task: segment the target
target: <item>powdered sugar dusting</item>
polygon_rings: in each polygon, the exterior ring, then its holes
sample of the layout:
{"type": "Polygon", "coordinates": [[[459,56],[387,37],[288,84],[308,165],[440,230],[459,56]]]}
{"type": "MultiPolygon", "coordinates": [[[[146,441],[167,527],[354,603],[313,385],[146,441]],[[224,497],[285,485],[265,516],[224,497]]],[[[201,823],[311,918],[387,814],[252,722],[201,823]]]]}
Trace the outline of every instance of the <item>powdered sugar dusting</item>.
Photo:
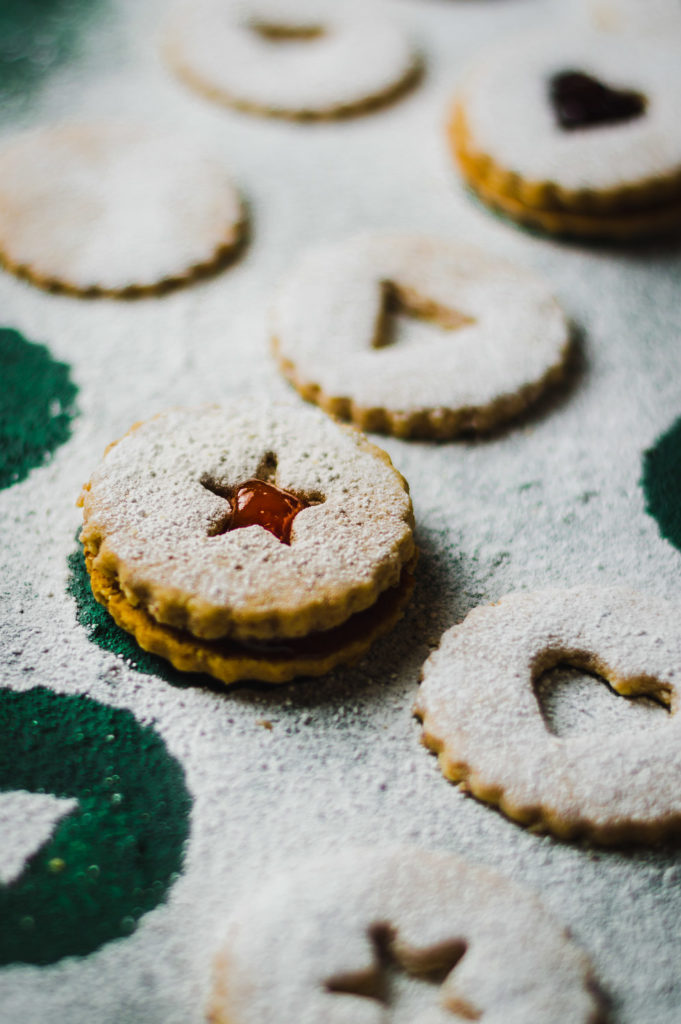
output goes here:
{"type": "Polygon", "coordinates": [[[407,847],[377,851],[353,851],[304,864],[293,874],[276,877],[243,902],[226,925],[225,941],[216,961],[213,1011],[217,1024],[261,1024],[271,1021],[273,1005],[281,1019],[312,1024],[322,1020],[335,1024],[380,1024],[387,1016],[378,999],[357,994],[381,971],[370,937],[378,925],[393,934],[392,949],[398,963],[426,968],[442,960],[442,950],[458,942],[465,952],[441,986],[433,986],[407,1017],[397,1003],[388,1010],[390,1021],[446,1022],[460,1016],[505,1024],[566,1022],[584,1024],[595,1021],[597,1001],[588,988],[589,965],[535,898],[497,875],[444,855],[407,847]],[[334,981],[341,991],[332,991],[334,981]]]}
{"type": "Polygon", "coordinates": [[[533,275],[472,247],[446,240],[402,235],[358,236],[334,245],[320,247],[304,255],[283,284],[273,307],[272,328],[279,359],[295,367],[296,376],[316,384],[329,396],[348,397],[362,407],[381,407],[404,416],[425,409],[458,410],[489,406],[502,397],[516,394],[562,365],[569,344],[566,319],[545,285],[533,275]],[[383,312],[385,283],[416,294],[421,301],[461,313],[471,321],[453,330],[433,327],[425,334],[416,320],[398,344],[376,347],[374,342],[383,312]]]}
{"type": "Polygon", "coordinates": [[[422,664],[443,633],[474,607],[513,590],[617,583],[681,602],[681,555],[659,535],[640,493],[641,454],[678,417],[681,365],[678,251],[650,246],[619,252],[540,240],[492,217],[460,188],[442,128],[459,76],[476,51],[565,10],[564,0],[389,0],[427,52],[428,76],[410,98],[371,117],[310,127],[239,116],[197,99],[158,67],[152,46],[168,4],[159,0],[121,0],[93,42],[88,62],[51,81],[30,119],[134,115],[196,134],[249,189],[255,231],[244,259],[224,275],[143,303],[86,302],[49,294],[0,273],[3,319],[68,363],[80,388],[73,434],[51,461],[0,495],[2,588],[2,686],[22,691],[41,682],[58,695],[78,693],[130,711],[157,731],[184,770],[194,802],[184,870],[164,904],[142,918],[136,932],[88,957],[71,957],[43,970],[18,964],[2,967],[1,1024],[52,1020],[80,1024],[203,1024],[211,987],[211,963],[236,902],[258,889],[268,873],[314,854],[395,842],[456,854],[531,887],[587,953],[612,1003],[612,1024],[678,1024],[681,892],[681,855],[677,846],[657,844],[629,850],[601,849],[533,834],[443,781],[435,760],[419,743],[419,727],[410,714],[422,664]],[[466,241],[539,272],[583,334],[583,364],[568,391],[531,419],[484,441],[432,444],[377,438],[412,486],[421,552],[414,599],[399,627],[355,666],[277,689],[249,687],[217,692],[208,680],[174,686],[159,676],[139,674],[124,658],[94,645],[66,593],[67,566],[81,518],[74,501],[108,443],[139,421],[173,405],[226,404],[243,395],[260,404],[291,394],[267,355],[267,307],[273,288],[300,251],[368,229],[433,234],[466,241]]]}
{"type": "Polygon", "coordinates": [[[654,37],[554,30],[503,41],[474,62],[459,92],[473,149],[491,156],[495,163],[527,180],[552,182],[568,190],[591,189],[608,190],[641,184],[644,180],[670,177],[681,173],[681,137],[677,129],[677,113],[681,100],[681,65],[678,42],[673,34],[664,41],[654,37]],[[637,91],[647,97],[644,115],[629,121],[567,132],[558,125],[549,98],[549,82],[553,75],[566,70],[584,71],[614,88],[637,91]]]}
{"type": "Polygon", "coordinates": [[[427,662],[417,704],[427,737],[440,750],[444,771],[471,780],[473,791],[495,801],[501,793],[502,805],[521,820],[542,821],[562,834],[582,830],[603,840],[656,833],[681,821],[681,794],[677,783],[681,768],[681,718],[677,717],[681,679],[681,639],[678,606],[630,591],[584,588],[510,595],[494,606],[479,607],[444,637],[440,648],[427,662]],[[532,685],[541,672],[563,662],[602,673],[621,693],[655,693],[671,704],[672,718],[633,735],[599,732],[560,740],[546,730],[532,685]]]}
{"type": "Polygon", "coordinates": [[[109,450],[85,489],[83,543],[103,571],[114,571],[125,592],[143,603],[158,621],[186,625],[192,633],[210,638],[238,632],[242,636],[301,635],[311,630],[310,617],[316,615],[317,628],[329,628],[372,603],[384,588],[397,583],[403,566],[413,553],[411,503],[400,475],[355,431],[339,427],[317,410],[296,406],[250,408],[244,403],[232,409],[212,407],[172,411],[136,428],[109,450]],[[215,486],[227,496],[256,475],[268,457],[276,468],[276,486],[316,501],[296,516],[288,546],[258,525],[214,535],[213,526],[230,514],[230,502],[214,493],[215,486]]]}
{"type": "Polygon", "coordinates": [[[319,116],[361,107],[389,92],[414,73],[417,66],[416,56],[402,29],[362,4],[311,3],[300,0],[273,3],[262,0],[232,3],[221,0],[201,0],[177,12],[167,33],[166,48],[171,65],[185,78],[212,97],[268,113],[319,116]],[[311,37],[276,41],[256,31],[258,24],[311,32],[311,37]]]}
{"type": "Polygon", "coordinates": [[[0,884],[8,885],[20,875],[27,861],[48,839],[61,819],[78,807],[78,800],[58,798],[50,794],[19,791],[0,792],[0,841],[1,845],[0,884]]]}
{"type": "Polygon", "coordinates": [[[243,216],[240,199],[219,161],[193,148],[191,137],[132,124],[91,122],[38,129],[8,141],[0,154],[0,202],[3,214],[0,226],[0,249],[10,265],[42,282],[80,290],[123,291],[128,288],[144,288],[191,275],[195,268],[209,264],[238,241],[243,216]]]}

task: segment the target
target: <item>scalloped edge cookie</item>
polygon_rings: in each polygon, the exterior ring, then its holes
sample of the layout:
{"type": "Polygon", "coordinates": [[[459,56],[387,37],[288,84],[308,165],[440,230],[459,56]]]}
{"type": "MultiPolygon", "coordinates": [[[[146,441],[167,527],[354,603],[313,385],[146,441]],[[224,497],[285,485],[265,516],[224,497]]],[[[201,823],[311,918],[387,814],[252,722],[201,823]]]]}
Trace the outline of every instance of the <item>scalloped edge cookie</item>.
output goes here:
{"type": "Polygon", "coordinates": [[[509,262],[472,247],[435,238],[395,234],[360,235],[305,252],[283,282],[273,304],[270,333],[273,353],[282,373],[304,397],[332,415],[351,420],[360,429],[416,438],[449,439],[465,431],[488,431],[520,414],[550,387],[563,378],[571,348],[570,328],[564,314],[542,280],[509,262]],[[387,317],[394,308],[417,321],[397,346],[383,340],[387,317]],[[421,321],[439,328],[424,336],[421,321]]]}
{"type": "MultiPolygon", "coordinates": [[[[409,981],[431,977],[432,988],[418,1004],[408,1003],[415,1021],[484,1020],[492,1024],[596,1024],[604,1019],[604,1006],[588,959],[536,895],[491,870],[475,866],[448,853],[407,846],[390,846],[371,850],[350,848],[308,860],[275,875],[239,902],[226,923],[224,937],[215,961],[213,989],[207,1015],[213,1024],[270,1024],[274,1019],[302,1024],[383,1024],[391,1015],[381,996],[383,970],[399,970],[409,981]]],[[[415,994],[411,985],[399,991],[408,997],[415,994]]]]}
{"type": "Polygon", "coordinates": [[[86,556],[86,563],[94,596],[121,628],[132,634],[141,648],[167,660],[179,671],[205,673],[228,685],[245,679],[277,684],[285,683],[297,677],[324,675],[340,665],[352,663],[361,658],[378,638],[389,632],[404,614],[413,590],[416,557],[403,570],[398,584],[382,592],[375,603],[363,612],[356,613],[339,626],[303,637],[261,644],[253,643],[251,649],[232,639],[207,641],[156,622],[143,608],[130,604],[123,595],[116,579],[93,568],[91,556],[86,556]]]}
{"type": "Polygon", "coordinates": [[[134,634],[143,648],[164,655],[180,669],[207,671],[229,683],[240,677],[282,681],[302,672],[313,675],[360,654],[401,615],[409,595],[417,552],[413,536],[413,513],[407,485],[386,454],[354,429],[334,423],[319,411],[302,406],[273,406],[257,411],[245,399],[228,410],[215,406],[171,410],[137,426],[107,448],[103,462],[84,488],[79,502],[85,511],[81,537],[94,594],[121,626],[134,634]],[[261,479],[299,496],[312,495],[315,500],[296,515],[289,544],[257,525],[231,530],[232,498],[242,481],[261,479]]]}
{"type": "Polygon", "coordinates": [[[190,139],[144,126],[115,121],[66,123],[34,129],[4,140],[0,152],[0,263],[12,273],[44,289],[84,297],[134,298],[158,294],[221,270],[237,254],[246,240],[247,216],[240,198],[218,159],[196,151],[190,139]]]}
{"type": "Polygon", "coordinates": [[[161,48],[166,62],[175,75],[196,92],[210,100],[252,114],[298,121],[320,121],[360,115],[393,102],[418,83],[423,71],[423,61],[407,41],[402,31],[390,21],[367,15],[359,4],[339,12],[338,6],[306,3],[302,0],[288,1],[288,12],[266,0],[215,4],[215,0],[203,0],[177,9],[167,25],[161,48]],[[301,62],[291,61],[290,43],[302,42],[303,47],[324,46],[328,54],[327,67],[314,52],[312,65],[304,48],[301,62]],[[252,25],[263,23],[262,39],[252,25]],[[276,47],[289,48],[289,52],[277,52],[276,47]]]}
{"type": "Polygon", "coordinates": [[[422,742],[437,755],[442,774],[482,801],[495,805],[510,818],[534,830],[551,832],[563,840],[584,837],[605,845],[627,841],[654,842],[681,831],[681,718],[677,710],[681,671],[681,636],[678,607],[668,601],[622,588],[585,587],[509,594],[494,605],[476,607],[461,624],[445,632],[439,648],[425,663],[414,712],[423,724],[422,742]],[[536,679],[561,663],[602,676],[621,696],[653,695],[669,707],[671,719],[645,731],[616,733],[595,732],[561,738],[548,731],[533,687],[536,679]]]}
{"type": "Polygon", "coordinates": [[[584,30],[567,32],[557,41],[545,33],[495,46],[467,71],[447,121],[450,145],[465,181],[483,201],[518,222],[552,234],[607,240],[624,241],[675,232],[681,225],[681,153],[678,146],[658,144],[674,108],[664,89],[681,94],[681,75],[676,85],[662,80],[654,65],[660,54],[655,38],[614,37],[584,30]],[[627,57],[635,63],[630,82],[646,95],[648,106],[642,117],[629,122],[564,131],[553,123],[548,97],[540,102],[541,77],[533,65],[543,66],[542,48],[556,52],[555,67],[580,67],[580,58],[572,56],[583,48],[583,69],[594,73],[601,53],[607,67],[614,67],[613,55],[622,50],[624,62],[623,81],[627,81],[627,57]],[[528,140],[522,155],[518,130],[511,128],[496,146],[481,99],[507,55],[511,59],[517,50],[526,54],[540,83],[532,90],[528,81],[516,87],[515,110],[510,99],[504,98],[504,116],[496,118],[498,123],[522,125],[528,139],[537,138],[533,148],[528,140]],[[543,175],[540,170],[542,161],[548,171],[543,175]],[[646,63],[654,69],[644,74],[646,63]],[[530,110],[520,109],[524,101],[530,110]]]}

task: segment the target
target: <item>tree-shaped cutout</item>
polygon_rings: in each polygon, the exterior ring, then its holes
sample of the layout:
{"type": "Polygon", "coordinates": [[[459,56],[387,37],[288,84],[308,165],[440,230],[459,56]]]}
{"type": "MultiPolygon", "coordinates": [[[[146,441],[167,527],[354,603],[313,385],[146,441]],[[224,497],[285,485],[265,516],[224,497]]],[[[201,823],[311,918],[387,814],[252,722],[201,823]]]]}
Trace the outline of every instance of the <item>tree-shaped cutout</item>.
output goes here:
{"type": "Polygon", "coordinates": [[[372,347],[381,348],[398,343],[403,332],[401,328],[407,327],[413,334],[416,320],[420,328],[424,325],[444,331],[455,331],[476,322],[475,318],[450,305],[444,305],[412,288],[393,281],[386,280],[381,283],[382,302],[372,341],[372,347]],[[405,325],[405,320],[413,321],[410,325],[405,325]]]}

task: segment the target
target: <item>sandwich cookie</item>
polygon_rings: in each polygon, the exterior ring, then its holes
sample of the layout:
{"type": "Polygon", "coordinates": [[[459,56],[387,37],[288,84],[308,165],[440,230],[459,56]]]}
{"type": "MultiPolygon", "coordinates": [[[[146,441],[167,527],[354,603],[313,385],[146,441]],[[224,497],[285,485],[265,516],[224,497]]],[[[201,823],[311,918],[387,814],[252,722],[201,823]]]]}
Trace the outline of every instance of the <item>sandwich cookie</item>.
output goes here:
{"type": "Polygon", "coordinates": [[[256,408],[245,402],[231,410],[214,406],[170,411],[135,427],[110,448],[81,495],[84,522],[81,536],[94,596],[144,649],[167,658],[180,670],[206,672],[228,684],[242,678],[282,683],[298,675],[318,675],[359,656],[400,617],[411,592],[416,551],[413,535],[413,513],[407,485],[386,454],[353,429],[339,426],[317,410],[287,406],[256,408]]]}

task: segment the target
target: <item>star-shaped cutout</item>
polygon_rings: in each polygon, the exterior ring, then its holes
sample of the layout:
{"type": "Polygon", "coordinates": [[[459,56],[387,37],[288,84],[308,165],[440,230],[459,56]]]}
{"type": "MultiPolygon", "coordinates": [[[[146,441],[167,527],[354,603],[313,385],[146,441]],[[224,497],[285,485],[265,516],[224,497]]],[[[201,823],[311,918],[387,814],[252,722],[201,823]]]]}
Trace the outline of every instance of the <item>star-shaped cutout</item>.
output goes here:
{"type": "Polygon", "coordinates": [[[482,1014],[475,1008],[458,1000],[456,1006],[443,1003],[439,997],[439,988],[466,952],[466,943],[457,939],[429,949],[404,951],[400,949],[394,929],[387,925],[379,925],[369,929],[369,937],[374,948],[374,964],[368,971],[339,975],[326,980],[327,991],[378,1001],[385,1009],[385,1020],[391,1024],[445,1024],[459,1020],[478,1020],[482,1014]]]}
{"type": "Polygon", "coordinates": [[[207,490],[229,502],[230,511],[211,527],[210,536],[216,536],[238,529],[258,525],[272,534],[283,544],[290,545],[292,522],[301,510],[325,500],[320,495],[309,499],[280,488],[275,484],[277,465],[276,455],[270,451],[262,459],[255,476],[232,488],[226,488],[206,475],[200,482],[207,490]]]}

